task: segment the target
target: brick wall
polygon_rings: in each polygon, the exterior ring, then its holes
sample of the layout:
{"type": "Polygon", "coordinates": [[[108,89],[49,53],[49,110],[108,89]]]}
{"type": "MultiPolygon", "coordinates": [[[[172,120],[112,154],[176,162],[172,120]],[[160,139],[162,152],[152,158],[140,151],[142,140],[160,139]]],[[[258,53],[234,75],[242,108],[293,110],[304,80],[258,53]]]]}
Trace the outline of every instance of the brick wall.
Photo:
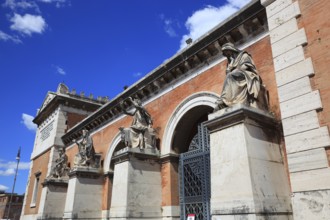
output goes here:
{"type": "Polygon", "coordinates": [[[24,209],[24,214],[26,215],[33,214],[37,214],[41,195],[42,189],[42,185],[41,183],[45,180],[48,170],[48,163],[50,155],[50,150],[49,150],[44,153],[32,161],[33,165],[31,172],[31,176],[29,182],[26,201],[24,209]],[[40,172],[41,172],[39,182],[38,188],[38,192],[35,205],[34,207],[30,207],[33,194],[35,178],[34,174],[40,172]]]}
{"type": "MultiPolygon", "coordinates": [[[[145,106],[145,107],[152,116],[154,123],[153,127],[159,130],[158,136],[160,139],[163,137],[165,129],[169,119],[179,104],[192,94],[204,91],[215,93],[220,95],[222,89],[222,85],[225,78],[226,60],[207,70],[203,73],[193,78],[187,82],[173,89],[145,106]]],[[[269,37],[266,37],[245,49],[252,55],[260,75],[269,92],[270,98],[270,109],[279,120],[280,115],[276,82],[275,78],[269,37]]],[[[119,133],[118,127],[129,127],[132,121],[132,117],[126,115],[125,117],[113,123],[106,126],[92,135],[92,136],[96,153],[102,153],[102,161],[106,157],[110,146],[113,140],[119,133]]],[[[162,182],[163,192],[163,200],[162,202],[164,206],[174,206],[178,205],[178,191],[177,168],[172,164],[165,163],[162,167],[162,174],[163,178],[162,182]]],[[[69,158],[69,162],[73,165],[74,156],[77,152],[77,146],[74,146],[67,149],[67,154],[69,158]]],[[[108,187],[104,187],[104,195],[108,195],[109,193],[108,187]]],[[[108,203],[103,197],[105,208],[108,203]]],[[[160,140],[160,146],[162,146],[162,140],[160,140]]]]}
{"type": "Polygon", "coordinates": [[[78,123],[82,121],[82,120],[88,116],[89,115],[83,115],[75,113],[68,112],[66,113],[67,117],[67,130],[71,129],[73,127],[78,123]]]}
{"type": "MultiPolygon", "coordinates": [[[[318,111],[318,115],[320,126],[326,126],[330,129],[330,49],[330,28],[329,21],[330,17],[329,13],[330,5],[330,1],[326,0],[320,0],[316,1],[310,0],[299,0],[299,4],[302,16],[298,18],[298,27],[305,29],[307,37],[308,43],[305,48],[305,57],[311,57],[314,68],[314,75],[311,80],[313,90],[319,90],[322,102],[322,110],[318,111]]],[[[326,149],[329,156],[329,148],[326,149]]]]}

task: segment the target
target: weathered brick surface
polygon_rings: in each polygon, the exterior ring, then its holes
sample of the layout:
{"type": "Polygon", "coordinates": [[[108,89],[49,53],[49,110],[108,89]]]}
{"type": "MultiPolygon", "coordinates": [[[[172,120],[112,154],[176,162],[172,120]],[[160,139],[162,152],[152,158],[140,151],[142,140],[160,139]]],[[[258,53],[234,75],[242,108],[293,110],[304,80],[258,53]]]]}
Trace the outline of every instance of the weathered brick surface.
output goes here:
{"type": "Polygon", "coordinates": [[[71,129],[73,127],[78,123],[82,121],[82,120],[88,116],[89,115],[82,115],[75,113],[67,112],[67,130],[71,129]]]}
{"type": "Polygon", "coordinates": [[[24,209],[24,214],[26,215],[33,214],[37,214],[42,190],[42,185],[41,183],[45,180],[48,170],[48,163],[50,155],[50,149],[46,152],[32,161],[33,165],[33,167],[31,171],[31,177],[29,180],[29,186],[26,197],[26,201],[24,209]],[[40,179],[39,178],[38,192],[36,202],[36,206],[31,208],[30,206],[33,194],[34,185],[35,177],[35,173],[38,173],[36,172],[41,172],[40,179]]]}
{"type": "Polygon", "coordinates": [[[162,189],[163,187],[162,194],[162,206],[178,206],[179,204],[179,193],[178,182],[179,184],[178,175],[178,163],[176,162],[167,162],[163,164],[162,165],[161,169],[162,181],[162,189]]]}
{"type": "Polygon", "coordinates": [[[112,189],[113,180],[112,177],[104,177],[103,191],[108,193],[103,193],[102,198],[102,210],[109,210],[111,205],[112,189]]]}
{"type": "Polygon", "coordinates": [[[329,167],[330,165],[330,147],[326,147],[325,149],[327,156],[329,167]]]}

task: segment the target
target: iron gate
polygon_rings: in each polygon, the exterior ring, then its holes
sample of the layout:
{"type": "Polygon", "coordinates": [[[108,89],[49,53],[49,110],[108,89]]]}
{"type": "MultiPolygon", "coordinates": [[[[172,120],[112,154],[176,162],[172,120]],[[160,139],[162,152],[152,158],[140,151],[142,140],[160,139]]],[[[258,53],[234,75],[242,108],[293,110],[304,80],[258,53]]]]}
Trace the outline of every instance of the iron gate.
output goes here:
{"type": "Polygon", "coordinates": [[[188,152],[180,154],[179,172],[180,176],[180,210],[181,208],[180,216],[181,220],[185,220],[188,214],[195,214],[195,220],[210,220],[210,174],[209,133],[206,127],[201,124],[198,128],[198,132],[195,136],[191,142],[189,146],[188,152]]]}

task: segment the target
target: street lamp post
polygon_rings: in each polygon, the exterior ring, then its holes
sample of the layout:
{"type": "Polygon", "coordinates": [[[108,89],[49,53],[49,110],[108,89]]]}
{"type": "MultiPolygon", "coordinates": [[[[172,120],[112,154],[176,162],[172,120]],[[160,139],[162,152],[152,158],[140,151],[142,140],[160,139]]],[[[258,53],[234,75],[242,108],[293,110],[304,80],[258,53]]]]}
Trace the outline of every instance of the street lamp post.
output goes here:
{"type": "Polygon", "coordinates": [[[16,169],[14,180],[14,181],[12,189],[12,194],[11,192],[10,198],[8,210],[7,215],[7,219],[11,219],[9,218],[12,201],[12,198],[14,191],[16,180],[18,170],[18,166],[20,161],[20,151],[21,149],[20,146],[16,157],[17,164],[16,169]]]}

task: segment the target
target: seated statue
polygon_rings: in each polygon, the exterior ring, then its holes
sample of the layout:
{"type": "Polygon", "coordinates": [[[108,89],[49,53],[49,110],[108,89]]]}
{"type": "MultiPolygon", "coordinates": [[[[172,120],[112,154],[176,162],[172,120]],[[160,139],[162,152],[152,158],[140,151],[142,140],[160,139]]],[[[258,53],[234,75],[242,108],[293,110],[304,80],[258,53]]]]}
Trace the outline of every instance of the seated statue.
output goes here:
{"type": "Polygon", "coordinates": [[[139,147],[140,149],[149,148],[155,148],[156,136],[155,130],[151,127],[153,123],[150,115],[147,111],[142,105],[141,101],[138,99],[133,100],[130,96],[130,101],[133,103],[134,109],[133,113],[127,112],[122,103],[121,102],[121,107],[124,109],[124,113],[128,115],[133,116],[133,122],[129,128],[120,128],[122,141],[125,143],[126,147],[130,147],[134,148],[139,147]]]}
{"type": "Polygon", "coordinates": [[[55,165],[52,170],[50,177],[53,178],[60,178],[66,175],[67,175],[68,168],[67,165],[68,158],[65,152],[64,148],[58,148],[59,156],[55,161],[55,165]]]}
{"type": "Polygon", "coordinates": [[[75,155],[74,164],[76,166],[89,166],[96,167],[98,166],[96,162],[97,162],[95,158],[95,152],[92,138],[91,137],[88,132],[89,131],[85,129],[83,130],[82,131],[82,140],[79,142],[75,141],[77,140],[72,140],[77,144],[79,152],[75,155]]]}
{"type": "Polygon", "coordinates": [[[224,56],[227,57],[228,63],[227,62],[226,76],[223,87],[221,95],[219,99],[216,103],[215,111],[231,106],[235,104],[243,104],[255,107],[266,110],[268,110],[268,99],[266,90],[259,75],[251,56],[251,55],[234,47],[233,43],[227,43],[222,46],[222,51],[224,56]]]}

